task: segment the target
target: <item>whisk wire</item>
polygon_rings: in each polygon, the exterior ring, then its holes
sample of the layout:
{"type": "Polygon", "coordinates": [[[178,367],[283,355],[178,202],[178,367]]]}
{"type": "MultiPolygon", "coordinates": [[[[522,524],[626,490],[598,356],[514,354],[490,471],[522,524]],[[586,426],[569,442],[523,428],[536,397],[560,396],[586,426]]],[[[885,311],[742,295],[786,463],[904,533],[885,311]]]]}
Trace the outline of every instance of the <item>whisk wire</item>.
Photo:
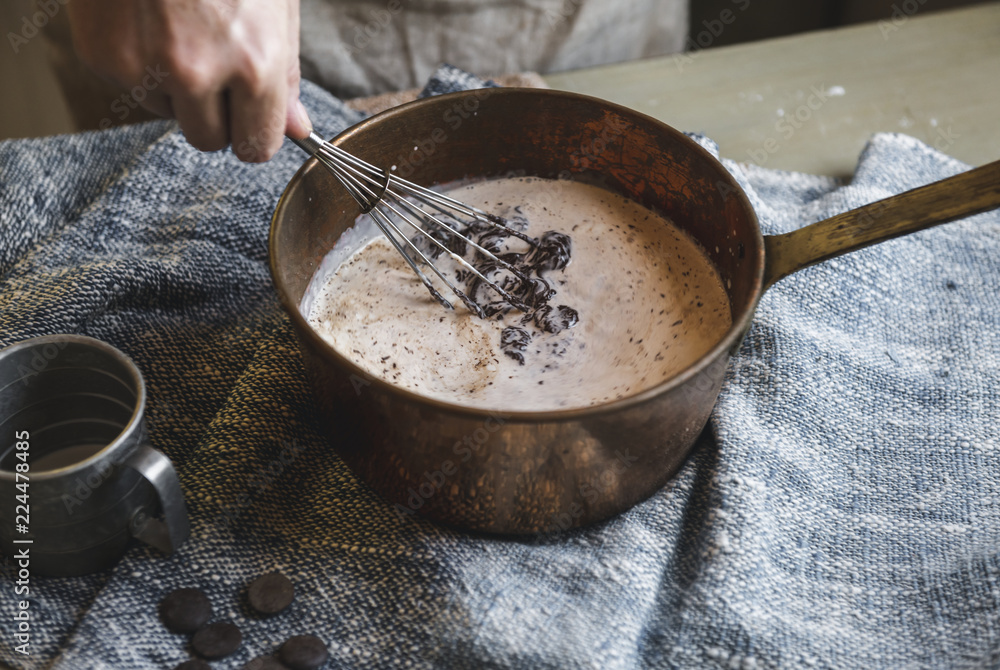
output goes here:
{"type": "MultiPolygon", "coordinates": [[[[384,212],[374,208],[371,213],[382,217],[387,224],[424,263],[431,267],[434,272],[469,309],[481,317],[485,317],[485,313],[481,307],[444,275],[436,265],[432,263],[420,249],[408,238],[401,231],[384,212]]],[[[426,235],[419,225],[414,222],[390,203],[383,200],[382,204],[403,221],[416,230],[426,235]]],[[[403,251],[408,261],[413,261],[411,257],[403,251]]],[[[441,244],[434,238],[426,236],[437,244],[441,244]]],[[[465,264],[464,259],[456,258],[465,264]]],[[[448,303],[449,309],[452,304],[448,303]]]]}
{"type": "Polygon", "coordinates": [[[421,199],[436,210],[446,214],[451,209],[503,231],[528,243],[532,246],[537,246],[537,241],[521,232],[506,225],[500,217],[493,215],[443,194],[429,190],[414,183],[390,174],[390,180],[393,185],[405,192],[421,199]]]}
{"type": "MultiPolygon", "coordinates": [[[[425,256],[407,240],[393,223],[381,212],[376,209],[371,211],[373,220],[394,247],[402,256],[434,298],[447,309],[453,309],[453,305],[435,288],[429,279],[419,268],[416,263],[406,250],[399,242],[397,238],[390,230],[394,231],[401,238],[426,262],[425,256]]],[[[432,265],[431,266],[437,273],[437,268],[432,265]]],[[[451,286],[447,279],[442,277],[446,282],[451,286]]]]}
{"type": "MultiPolygon", "coordinates": [[[[385,205],[443,252],[448,254],[457,263],[495,290],[508,302],[519,309],[525,311],[529,308],[483,274],[463,257],[455,253],[439,240],[403,214],[391,204],[386,202],[385,205]]],[[[429,220],[445,231],[462,239],[492,262],[510,271],[523,281],[528,281],[523,273],[498,257],[469,238],[463,236],[446,224],[415,205],[406,199],[395,196],[394,199],[413,213],[418,215],[422,214],[429,220]]],[[[452,285],[450,281],[438,272],[439,275],[460,298],[466,295],[452,285]]]]}
{"type": "MultiPolygon", "coordinates": [[[[522,282],[530,281],[521,271],[433,214],[428,209],[461,223],[460,216],[480,222],[537,246],[537,240],[509,226],[502,219],[443,194],[435,192],[372,165],[334,145],[313,132],[305,140],[292,140],[328,168],[361,208],[363,213],[368,214],[435,299],[450,310],[453,305],[441,295],[418,265],[417,260],[428,266],[469,309],[481,317],[487,316],[482,307],[455,285],[393,221],[393,217],[409,226],[419,235],[497,293],[511,306],[526,312],[529,308],[427,230],[426,223],[432,224],[445,233],[458,239],[481,255],[495,267],[505,269],[522,282]],[[381,210],[380,205],[394,216],[381,210]]],[[[466,222],[466,231],[472,225],[466,222]]]]}
{"type": "Polygon", "coordinates": [[[522,311],[529,310],[527,306],[485,275],[460,255],[455,253],[419,222],[428,222],[471,247],[496,267],[505,269],[522,281],[529,281],[522,272],[413,201],[461,223],[455,214],[484,223],[537,247],[537,241],[507,225],[502,219],[443,194],[432,191],[378,168],[327,142],[313,131],[306,140],[292,140],[328,168],[358,203],[363,213],[367,213],[437,301],[450,309],[453,305],[442,296],[418,265],[417,260],[428,266],[471,311],[482,317],[487,315],[480,305],[453,284],[409,237],[405,235],[390,215],[380,209],[380,204],[399,221],[403,222],[497,293],[512,306],[522,311]]]}
{"type": "Polygon", "coordinates": [[[390,181],[390,175],[385,171],[376,168],[331,145],[324,145],[316,153],[317,157],[332,171],[362,208],[364,213],[370,212],[384,196],[390,181]],[[377,190],[372,190],[368,185],[374,186],[377,190]]]}

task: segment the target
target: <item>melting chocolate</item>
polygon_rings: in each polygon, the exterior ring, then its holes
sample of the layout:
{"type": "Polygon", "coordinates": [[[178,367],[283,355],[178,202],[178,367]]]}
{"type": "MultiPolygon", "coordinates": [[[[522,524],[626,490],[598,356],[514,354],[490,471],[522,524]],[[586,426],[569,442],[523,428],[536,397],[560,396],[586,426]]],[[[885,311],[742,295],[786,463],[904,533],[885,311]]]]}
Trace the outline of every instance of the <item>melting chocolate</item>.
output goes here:
{"type": "Polygon", "coordinates": [[[571,258],[571,239],[568,235],[554,231],[548,231],[542,235],[539,245],[534,250],[529,263],[535,273],[541,274],[543,271],[560,270],[567,266],[571,258]]]}
{"type": "MultiPolygon", "coordinates": [[[[516,214],[506,220],[489,214],[488,220],[458,221],[450,217],[438,217],[453,230],[460,231],[502,262],[497,262],[470,248],[448,230],[431,225],[429,233],[456,254],[464,257],[480,274],[514,299],[513,303],[469,269],[459,269],[455,277],[468,297],[482,307],[481,317],[502,319],[516,307],[526,313],[520,323],[535,331],[558,333],[579,323],[579,314],[574,308],[563,305],[554,308],[548,303],[557,292],[541,273],[563,270],[571,261],[572,241],[567,234],[549,230],[538,239],[524,235],[530,223],[517,206],[516,214]],[[511,236],[529,243],[529,250],[524,253],[508,250],[511,236]]],[[[533,334],[526,329],[511,326],[502,331],[500,347],[504,354],[524,364],[524,356],[533,334]]],[[[418,234],[411,240],[434,260],[442,250],[418,234]]]]}
{"type": "Polygon", "coordinates": [[[550,305],[545,305],[534,311],[532,315],[532,319],[535,325],[543,331],[554,334],[575,326],[579,320],[579,316],[577,311],[564,305],[554,308],[550,305]]]}
{"type": "MultiPolygon", "coordinates": [[[[467,225],[463,222],[459,221],[450,216],[440,214],[436,214],[434,218],[445,226],[432,223],[424,226],[424,230],[435,240],[452,252],[459,256],[465,256],[468,250],[468,246],[463,238],[451,231],[460,231],[467,225]]],[[[427,237],[417,234],[411,240],[415,246],[432,260],[437,259],[443,252],[441,247],[427,239],[427,237]]]]}
{"type": "Polygon", "coordinates": [[[515,326],[511,326],[504,329],[501,333],[501,349],[505,355],[515,360],[522,365],[524,364],[524,354],[531,340],[531,335],[524,329],[515,326]]]}
{"type": "MultiPolygon", "coordinates": [[[[532,304],[523,311],[509,309],[495,292],[483,287],[482,303],[497,302],[495,315],[484,320],[457,304],[452,312],[440,309],[389,242],[380,236],[330,267],[330,271],[316,277],[309,323],[324,340],[372,376],[424,396],[463,406],[502,411],[536,411],[586,407],[635,395],[680,373],[711,349],[731,326],[728,294],[708,256],[677,226],[627,199],[592,186],[565,180],[506,179],[475,184],[449,194],[464,202],[508,216],[526,215],[532,225],[521,233],[541,244],[544,231],[556,230],[572,237],[572,261],[563,269],[529,274],[535,300],[521,287],[520,298],[532,304]],[[558,308],[579,309],[578,324],[555,335],[544,330],[573,323],[572,314],[558,308]],[[509,206],[525,202],[522,213],[509,206]],[[511,355],[501,351],[502,339],[511,355]]],[[[519,268],[538,259],[534,245],[512,234],[498,255],[519,268]]],[[[440,266],[463,290],[469,283],[453,279],[458,267],[446,253],[440,255],[440,266]]],[[[488,221],[462,233],[475,240],[494,228],[488,221]]]]}

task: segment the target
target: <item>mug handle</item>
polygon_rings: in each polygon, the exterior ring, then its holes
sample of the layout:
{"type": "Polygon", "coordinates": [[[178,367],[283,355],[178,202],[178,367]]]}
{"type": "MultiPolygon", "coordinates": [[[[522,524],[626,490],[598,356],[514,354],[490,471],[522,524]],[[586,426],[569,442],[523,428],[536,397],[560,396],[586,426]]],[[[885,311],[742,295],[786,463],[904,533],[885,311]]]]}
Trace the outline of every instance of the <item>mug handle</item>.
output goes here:
{"type": "Polygon", "coordinates": [[[141,509],[136,512],[130,520],[129,530],[134,537],[168,555],[178,548],[189,536],[190,528],[183,495],[177,474],[170,460],[161,452],[143,443],[124,463],[144,477],[155,489],[164,517],[163,521],[151,517],[141,509]]]}

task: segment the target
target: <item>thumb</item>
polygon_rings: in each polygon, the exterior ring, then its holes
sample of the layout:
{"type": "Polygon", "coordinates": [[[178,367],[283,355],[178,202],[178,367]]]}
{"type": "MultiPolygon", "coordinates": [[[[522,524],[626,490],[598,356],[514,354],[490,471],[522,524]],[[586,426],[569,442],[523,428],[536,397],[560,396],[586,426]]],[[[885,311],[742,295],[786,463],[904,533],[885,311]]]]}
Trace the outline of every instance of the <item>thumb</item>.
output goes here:
{"type": "Polygon", "coordinates": [[[307,137],[312,130],[312,125],[307,112],[304,106],[298,98],[298,90],[296,86],[296,90],[291,94],[287,108],[287,114],[285,134],[296,139],[301,139],[307,137]]]}

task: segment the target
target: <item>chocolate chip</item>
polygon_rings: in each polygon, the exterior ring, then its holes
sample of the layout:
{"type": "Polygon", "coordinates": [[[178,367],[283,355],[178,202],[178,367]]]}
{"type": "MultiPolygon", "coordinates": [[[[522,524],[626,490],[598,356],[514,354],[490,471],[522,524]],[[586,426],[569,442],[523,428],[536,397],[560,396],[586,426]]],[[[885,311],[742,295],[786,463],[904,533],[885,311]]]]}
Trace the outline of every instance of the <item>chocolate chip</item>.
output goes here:
{"type": "Polygon", "coordinates": [[[508,356],[519,362],[522,366],[524,363],[524,354],[531,339],[530,334],[525,330],[514,326],[510,326],[502,330],[501,335],[501,350],[508,356]]]}
{"type": "Polygon", "coordinates": [[[240,647],[242,642],[242,635],[238,627],[231,623],[225,622],[215,622],[199,629],[192,638],[192,646],[196,653],[207,659],[217,659],[230,655],[240,647]]]}
{"type": "Polygon", "coordinates": [[[248,599],[251,607],[259,613],[268,615],[278,613],[290,605],[294,598],[294,586],[289,579],[279,572],[271,572],[255,579],[248,587],[248,599]]]}
{"type": "Polygon", "coordinates": [[[174,670],[211,670],[211,666],[206,661],[199,659],[192,659],[183,662],[177,665],[174,670]]]}
{"type": "Polygon", "coordinates": [[[312,635],[300,635],[289,638],[281,647],[279,653],[280,660],[292,670],[315,670],[321,667],[327,660],[329,656],[325,643],[317,637],[312,635]]]}
{"type": "Polygon", "coordinates": [[[288,668],[273,656],[265,656],[259,656],[251,660],[242,666],[241,670],[288,670],[288,668]]]}
{"type": "MultiPolygon", "coordinates": [[[[529,224],[528,219],[521,214],[517,214],[510,217],[505,220],[507,227],[519,232],[522,232],[526,230],[529,224]]],[[[519,206],[515,207],[515,211],[521,211],[519,206]]]]}
{"type": "Polygon", "coordinates": [[[545,305],[546,302],[555,295],[556,291],[542,278],[531,278],[526,282],[521,283],[516,294],[527,306],[536,308],[545,305]]]}
{"type": "Polygon", "coordinates": [[[169,630],[179,633],[188,633],[196,631],[211,617],[212,611],[211,603],[203,592],[195,588],[181,588],[171,592],[161,601],[159,611],[161,620],[169,630]]]}
{"type": "Polygon", "coordinates": [[[542,330],[549,333],[557,333],[574,326],[579,322],[579,316],[576,310],[564,305],[553,308],[549,305],[544,305],[535,312],[533,317],[536,325],[542,330]]]}
{"type": "Polygon", "coordinates": [[[534,251],[530,262],[537,273],[550,270],[561,270],[567,266],[571,258],[572,243],[570,236],[554,231],[548,231],[541,236],[540,244],[534,251]]]}
{"type": "MultiPolygon", "coordinates": [[[[462,234],[474,236],[480,246],[490,251],[508,266],[487,259],[483,254],[474,254],[467,259],[480,274],[467,269],[456,269],[455,278],[466,289],[460,297],[468,296],[474,304],[466,303],[473,312],[484,318],[506,319],[513,307],[524,313],[519,322],[525,328],[509,327],[501,332],[500,350],[523,366],[532,336],[539,331],[555,334],[579,323],[579,313],[567,306],[552,307],[547,304],[556,294],[556,290],[540,275],[544,272],[562,270],[570,263],[572,251],[572,239],[566,234],[549,230],[537,240],[524,232],[529,225],[521,210],[515,208],[517,214],[506,220],[491,214],[486,215],[487,222],[476,220],[467,222],[462,234]],[[516,237],[528,243],[530,249],[522,253],[508,249],[509,237],[516,237]],[[494,283],[507,294],[508,298],[480,279],[479,274],[494,283]]],[[[450,221],[444,221],[450,228],[461,229],[450,221]]],[[[414,240],[423,249],[427,240],[414,240]]],[[[465,250],[455,248],[458,254],[463,255],[465,250]]]]}
{"type": "Polygon", "coordinates": [[[479,237],[478,242],[479,246],[495,254],[502,250],[506,241],[509,237],[509,234],[503,231],[496,230],[492,230],[479,237]]]}
{"type": "Polygon", "coordinates": [[[463,238],[450,231],[457,231],[467,225],[451,217],[439,213],[435,216],[436,220],[448,226],[429,225],[422,227],[428,236],[417,234],[411,240],[416,246],[433,260],[437,258],[442,252],[442,248],[429,240],[427,236],[431,237],[453,253],[464,257],[468,248],[463,238]]]}

